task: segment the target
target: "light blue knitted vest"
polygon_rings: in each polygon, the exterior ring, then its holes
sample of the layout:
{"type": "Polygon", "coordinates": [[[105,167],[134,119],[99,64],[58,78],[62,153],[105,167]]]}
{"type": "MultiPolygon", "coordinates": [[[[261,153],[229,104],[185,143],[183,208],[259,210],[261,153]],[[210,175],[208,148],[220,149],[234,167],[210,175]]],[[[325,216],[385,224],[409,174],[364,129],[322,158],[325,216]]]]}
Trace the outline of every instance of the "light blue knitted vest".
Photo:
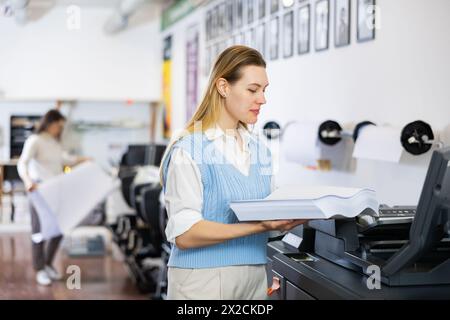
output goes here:
{"type": "MultiPolygon", "coordinates": [[[[174,144],[163,164],[164,177],[166,177],[171,155],[175,148],[181,148],[187,152],[198,166],[201,176],[203,187],[203,199],[202,216],[206,220],[230,224],[239,222],[229,206],[230,202],[236,200],[261,199],[269,195],[271,190],[270,184],[271,176],[271,162],[270,151],[258,140],[250,139],[251,164],[248,177],[244,175],[224,158],[223,154],[214,146],[213,141],[209,141],[203,133],[194,133],[183,138],[174,144]]],[[[172,245],[168,266],[183,268],[209,268],[234,265],[253,265],[266,263],[266,248],[268,232],[233,239],[216,245],[198,248],[182,250],[172,245]]]]}

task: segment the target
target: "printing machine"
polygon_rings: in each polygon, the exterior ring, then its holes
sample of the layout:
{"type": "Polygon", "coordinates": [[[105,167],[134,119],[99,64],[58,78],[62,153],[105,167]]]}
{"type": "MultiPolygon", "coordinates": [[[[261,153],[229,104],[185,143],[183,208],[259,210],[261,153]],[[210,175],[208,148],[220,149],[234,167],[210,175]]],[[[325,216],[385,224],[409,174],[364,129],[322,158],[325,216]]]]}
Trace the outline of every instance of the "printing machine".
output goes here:
{"type": "Polygon", "coordinates": [[[168,257],[167,241],[164,236],[164,223],[166,219],[165,209],[160,203],[161,187],[159,183],[158,167],[165,149],[165,145],[148,144],[150,145],[130,145],[122,158],[118,174],[121,181],[121,191],[126,202],[135,212],[119,215],[116,222],[109,225],[112,232],[114,242],[123,254],[125,264],[133,281],[142,293],[151,293],[152,299],[164,299],[166,294],[167,280],[166,264],[168,257]]]}
{"type": "Polygon", "coordinates": [[[419,202],[417,206],[380,206],[378,215],[369,215],[367,211],[352,219],[312,220],[307,225],[297,227],[280,239],[268,243],[269,275],[269,284],[274,282],[271,299],[450,299],[450,148],[434,151],[419,202]]]}

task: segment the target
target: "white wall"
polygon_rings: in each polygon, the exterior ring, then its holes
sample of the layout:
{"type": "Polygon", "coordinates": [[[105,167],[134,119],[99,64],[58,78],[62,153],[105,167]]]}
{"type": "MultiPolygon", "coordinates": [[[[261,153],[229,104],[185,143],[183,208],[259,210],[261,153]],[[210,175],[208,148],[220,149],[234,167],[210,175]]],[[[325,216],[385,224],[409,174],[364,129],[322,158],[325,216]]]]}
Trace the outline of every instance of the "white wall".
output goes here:
{"type": "MultiPolygon", "coordinates": [[[[199,42],[200,48],[199,67],[200,69],[204,67],[202,63],[204,51],[204,25],[202,24],[203,14],[203,10],[198,9],[180,21],[174,26],[164,31],[161,37],[161,43],[167,35],[172,35],[172,80],[171,84],[172,92],[172,106],[173,110],[172,115],[172,123],[173,129],[179,129],[183,127],[186,121],[186,57],[186,44],[189,28],[196,26],[199,28],[200,36],[199,42]]],[[[199,96],[199,101],[207,80],[200,73],[199,78],[198,94],[199,96]]]]}
{"type": "MultiPolygon", "coordinates": [[[[268,120],[276,120],[283,124],[290,120],[317,121],[333,119],[343,124],[365,120],[402,127],[408,122],[419,119],[429,122],[436,131],[442,130],[450,124],[450,61],[450,43],[448,35],[450,24],[447,14],[450,10],[450,2],[446,0],[377,0],[381,10],[381,27],[374,42],[356,43],[356,1],[352,1],[352,42],[350,46],[338,49],[334,48],[334,37],[332,37],[330,50],[268,62],[268,76],[271,84],[267,91],[267,103],[259,119],[260,126],[268,120]]],[[[430,154],[418,157],[404,155],[400,164],[358,160],[356,172],[317,172],[305,170],[299,165],[282,161],[278,175],[278,184],[323,184],[353,186],[369,186],[376,189],[381,201],[390,204],[415,204],[418,199],[426,172],[430,154]]],[[[174,36],[173,51],[173,124],[175,129],[182,127],[185,121],[185,43],[187,24],[202,21],[205,10],[201,8],[165,32],[174,36]]],[[[330,1],[332,10],[330,33],[334,33],[334,1],[330,1]]],[[[202,32],[201,38],[202,62],[204,36],[202,32]]],[[[202,78],[200,88],[204,88],[206,79],[202,78]]],[[[302,4],[310,2],[313,8],[315,1],[303,1],[302,4]]],[[[295,0],[295,9],[300,4],[295,0]]]]}
{"type": "MultiPolygon", "coordinates": [[[[121,100],[130,99],[151,101],[160,99],[161,87],[161,44],[159,40],[160,24],[159,17],[114,36],[105,35],[102,29],[105,22],[112,13],[114,8],[81,7],[81,30],[72,30],[66,29],[67,15],[65,6],[56,6],[40,19],[21,26],[16,25],[13,18],[0,17],[0,92],[4,92],[0,98],[11,100],[43,100],[66,99],[93,100],[121,100]]],[[[156,5],[152,10],[157,10],[156,5]]]]}

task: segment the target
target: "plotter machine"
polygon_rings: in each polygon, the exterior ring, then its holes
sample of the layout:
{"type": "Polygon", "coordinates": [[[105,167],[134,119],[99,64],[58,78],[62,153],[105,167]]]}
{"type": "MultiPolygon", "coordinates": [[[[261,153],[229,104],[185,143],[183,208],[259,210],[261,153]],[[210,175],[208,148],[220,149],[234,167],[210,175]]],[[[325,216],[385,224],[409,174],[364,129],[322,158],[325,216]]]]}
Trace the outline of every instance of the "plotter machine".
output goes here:
{"type": "Polygon", "coordinates": [[[281,240],[269,242],[268,247],[269,269],[269,283],[275,281],[272,297],[278,299],[450,299],[450,148],[434,151],[417,207],[396,207],[380,206],[378,217],[363,213],[354,219],[324,220],[310,221],[307,226],[297,228],[281,240]]]}

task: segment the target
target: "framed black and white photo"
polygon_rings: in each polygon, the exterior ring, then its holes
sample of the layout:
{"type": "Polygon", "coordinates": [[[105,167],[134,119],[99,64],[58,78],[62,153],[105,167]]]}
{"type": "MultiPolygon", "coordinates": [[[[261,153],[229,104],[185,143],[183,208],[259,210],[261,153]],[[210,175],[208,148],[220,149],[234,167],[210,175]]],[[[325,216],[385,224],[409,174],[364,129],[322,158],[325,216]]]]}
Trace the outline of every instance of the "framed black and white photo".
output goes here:
{"type": "Polygon", "coordinates": [[[255,32],[254,28],[250,28],[250,29],[246,31],[245,36],[245,44],[246,46],[254,48],[255,46],[255,32]]]}
{"type": "Polygon", "coordinates": [[[234,44],[237,45],[244,45],[244,33],[242,32],[240,32],[234,36],[234,44]]]}
{"type": "Polygon", "coordinates": [[[247,24],[249,24],[253,23],[255,16],[255,11],[254,0],[246,0],[247,2],[247,24]]]}
{"type": "Polygon", "coordinates": [[[234,37],[230,35],[227,40],[227,47],[229,47],[235,45],[234,41],[235,41],[234,37]]]}
{"type": "Polygon", "coordinates": [[[211,31],[212,19],[211,10],[208,10],[206,13],[205,22],[206,40],[207,41],[209,41],[211,38],[211,31]]]}
{"type": "Polygon", "coordinates": [[[233,5],[233,1],[230,0],[226,2],[226,32],[230,34],[233,28],[234,18],[233,5]]]}
{"type": "Polygon", "coordinates": [[[271,19],[270,24],[269,45],[269,59],[274,60],[278,59],[279,51],[279,18],[275,17],[271,19]]]}
{"type": "Polygon", "coordinates": [[[265,39],[266,35],[265,28],[265,23],[261,23],[261,24],[257,26],[256,30],[256,34],[255,49],[259,51],[264,57],[265,53],[265,39]]]}
{"type": "Polygon", "coordinates": [[[284,58],[291,57],[293,54],[293,40],[294,34],[293,30],[294,26],[294,18],[293,11],[292,11],[285,13],[283,17],[283,56],[284,58]]]}
{"type": "Polygon", "coordinates": [[[279,8],[279,1],[281,0],[270,0],[270,13],[273,14],[277,12],[278,12],[279,8]]]}
{"type": "Polygon", "coordinates": [[[213,39],[217,37],[218,31],[218,14],[219,10],[217,5],[213,10],[212,8],[212,13],[211,22],[212,20],[211,27],[211,38],[209,39],[213,39]]]}
{"type": "Polygon", "coordinates": [[[221,36],[225,34],[226,30],[225,26],[226,22],[226,3],[222,3],[219,7],[219,36],[221,36]]]}
{"type": "Polygon", "coordinates": [[[228,46],[228,44],[227,39],[225,39],[221,41],[220,44],[220,53],[222,53],[228,46]]]}
{"type": "Polygon", "coordinates": [[[298,39],[297,46],[298,54],[307,54],[310,50],[310,27],[311,21],[310,17],[311,17],[310,5],[308,4],[298,9],[298,39]]]}
{"type": "Polygon", "coordinates": [[[258,2],[258,17],[259,19],[263,19],[265,17],[266,13],[266,0],[257,0],[258,2]]]}
{"type": "Polygon", "coordinates": [[[335,47],[341,47],[346,46],[350,44],[350,28],[351,18],[350,20],[351,14],[351,0],[335,0],[335,47]]]}
{"type": "Polygon", "coordinates": [[[322,51],[328,49],[329,45],[329,0],[320,0],[316,2],[315,13],[315,51],[322,51]]]}
{"type": "Polygon", "coordinates": [[[220,52],[221,46],[220,47],[220,42],[216,42],[213,47],[212,54],[212,64],[213,66],[220,52]]]}
{"type": "Polygon", "coordinates": [[[243,5],[244,0],[236,0],[236,20],[235,18],[236,23],[236,27],[237,29],[242,28],[243,23],[244,3],[243,5]]]}
{"type": "Polygon", "coordinates": [[[207,46],[205,50],[204,71],[203,69],[205,77],[206,76],[209,74],[212,62],[211,63],[212,57],[212,53],[211,55],[212,48],[211,46],[207,46]]]}
{"type": "Polygon", "coordinates": [[[357,11],[357,15],[358,19],[357,22],[357,38],[358,42],[369,41],[375,39],[375,29],[376,24],[375,17],[375,4],[376,6],[375,0],[357,0],[358,4],[357,11]]]}

